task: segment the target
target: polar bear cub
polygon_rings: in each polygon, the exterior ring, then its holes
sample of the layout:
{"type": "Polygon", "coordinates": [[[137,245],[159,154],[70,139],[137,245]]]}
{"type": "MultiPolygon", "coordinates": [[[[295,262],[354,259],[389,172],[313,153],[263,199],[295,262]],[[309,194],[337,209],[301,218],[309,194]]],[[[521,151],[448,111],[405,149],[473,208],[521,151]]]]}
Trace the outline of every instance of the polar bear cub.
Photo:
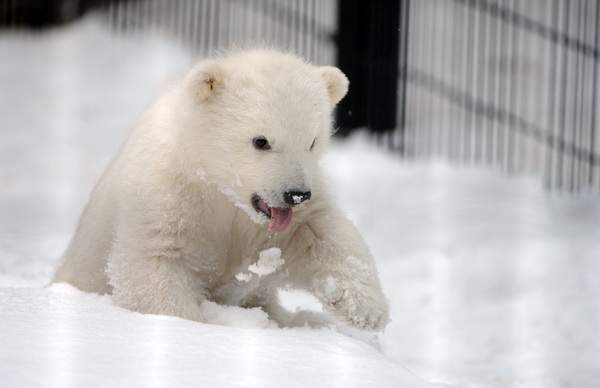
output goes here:
{"type": "Polygon", "coordinates": [[[277,288],[288,287],[306,290],[314,294],[328,311],[343,321],[360,328],[382,329],[388,320],[388,307],[380,286],[374,261],[364,241],[353,225],[336,208],[334,199],[328,192],[318,161],[328,145],[332,129],[332,110],[347,92],[348,80],[338,68],[314,66],[293,55],[270,50],[250,50],[200,62],[184,77],[163,94],[143,115],[93,191],[72,240],[54,277],[54,282],[68,282],[85,291],[111,294],[115,304],[143,313],[166,314],[199,321],[203,320],[200,304],[205,300],[244,306],[260,306],[276,320],[281,317],[276,295],[277,288]],[[259,267],[261,257],[274,257],[278,266],[260,276],[247,270],[259,267]]]}

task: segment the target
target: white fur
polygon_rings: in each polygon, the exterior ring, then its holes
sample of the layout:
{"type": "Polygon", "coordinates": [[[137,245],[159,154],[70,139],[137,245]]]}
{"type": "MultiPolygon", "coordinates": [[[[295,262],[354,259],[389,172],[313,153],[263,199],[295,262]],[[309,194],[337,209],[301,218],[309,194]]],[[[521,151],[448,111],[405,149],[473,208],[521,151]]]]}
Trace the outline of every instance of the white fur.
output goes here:
{"type": "Polygon", "coordinates": [[[380,287],[374,262],[363,240],[354,227],[335,207],[325,188],[318,161],[329,141],[332,109],[347,91],[348,81],[341,71],[332,67],[315,67],[292,55],[266,50],[246,51],[199,63],[178,83],[165,93],[147,110],[96,186],[84,211],[75,235],[54,278],[55,282],[68,282],[85,291],[111,294],[118,305],[144,313],[166,314],[202,321],[203,315],[200,305],[206,298],[220,303],[263,307],[277,320],[276,288],[287,286],[308,290],[316,295],[327,309],[346,322],[362,328],[382,328],[387,321],[388,308],[380,287]],[[253,210],[250,199],[257,192],[272,206],[283,206],[282,192],[295,189],[312,191],[312,199],[294,208],[292,223],[284,233],[268,232],[266,217],[253,210]],[[261,252],[272,247],[280,248],[282,261],[273,273],[245,278],[249,267],[257,261],[261,252]],[[271,151],[258,151],[251,144],[256,135],[264,135],[272,145],[271,151]],[[308,150],[316,137],[315,148],[308,150]]]}

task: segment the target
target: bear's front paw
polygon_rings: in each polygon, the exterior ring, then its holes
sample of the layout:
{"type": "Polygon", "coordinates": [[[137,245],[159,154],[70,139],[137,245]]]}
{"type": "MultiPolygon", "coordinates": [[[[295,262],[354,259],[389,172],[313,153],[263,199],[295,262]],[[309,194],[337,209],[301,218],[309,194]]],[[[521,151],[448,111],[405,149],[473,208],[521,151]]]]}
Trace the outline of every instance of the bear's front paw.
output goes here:
{"type": "Polygon", "coordinates": [[[378,286],[372,286],[372,287],[362,284],[355,285],[350,282],[345,284],[328,279],[329,284],[320,294],[322,300],[325,308],[339,318],[351,325],[360,329],[377,330],[381,330],[385,327],[389,320],[389,315],[387,303],[378,286]]]}

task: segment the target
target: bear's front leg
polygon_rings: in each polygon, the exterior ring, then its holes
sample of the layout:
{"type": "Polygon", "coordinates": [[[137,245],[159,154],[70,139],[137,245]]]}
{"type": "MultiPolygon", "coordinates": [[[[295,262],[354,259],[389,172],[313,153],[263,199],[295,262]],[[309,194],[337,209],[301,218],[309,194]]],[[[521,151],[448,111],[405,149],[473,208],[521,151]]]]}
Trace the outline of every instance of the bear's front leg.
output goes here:
{"type": "Polygon", "coordinates": [[[177,239],[173,237],[163,229],[157,230],[135,227],[129,225],[121,229],[108,260],[107,273],[112,290],[113,301],[119,306],[142,313],[177,316],[186,319],[201,321],[200,303],[204,300],[204,290],[201,283],[194,272],[185,265],[177,239]]]}
{"type": "Polygon", "coordinates": [[[375,263],[364,241],[352,223],[336,209],[330,209],[319,216],[311,217],[310,221],[304,226],[306,237],[310,242],[308,254],[298,258],[290,268],[290,276],[298,285],[311,291],[321,302],[325,309],[344,321],[359,328],[380,330],[384,328],[389,318],[388,304],[381,289],[375,263]]]}

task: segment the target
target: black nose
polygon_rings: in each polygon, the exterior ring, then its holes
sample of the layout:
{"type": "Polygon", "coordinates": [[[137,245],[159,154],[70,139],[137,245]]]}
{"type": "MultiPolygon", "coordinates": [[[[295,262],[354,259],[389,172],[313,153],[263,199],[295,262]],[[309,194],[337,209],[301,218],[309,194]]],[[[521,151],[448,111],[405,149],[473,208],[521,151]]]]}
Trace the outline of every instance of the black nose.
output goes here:
{"type": "Polygon", "coordinates": [[[301,203],[310,199],[311,197],[311,192],[309,191],[304,192],[298,191],[288,191],[283,193],[285,203],[286,203],[293,206],[293,205],[297,205],[301,203]]]}

